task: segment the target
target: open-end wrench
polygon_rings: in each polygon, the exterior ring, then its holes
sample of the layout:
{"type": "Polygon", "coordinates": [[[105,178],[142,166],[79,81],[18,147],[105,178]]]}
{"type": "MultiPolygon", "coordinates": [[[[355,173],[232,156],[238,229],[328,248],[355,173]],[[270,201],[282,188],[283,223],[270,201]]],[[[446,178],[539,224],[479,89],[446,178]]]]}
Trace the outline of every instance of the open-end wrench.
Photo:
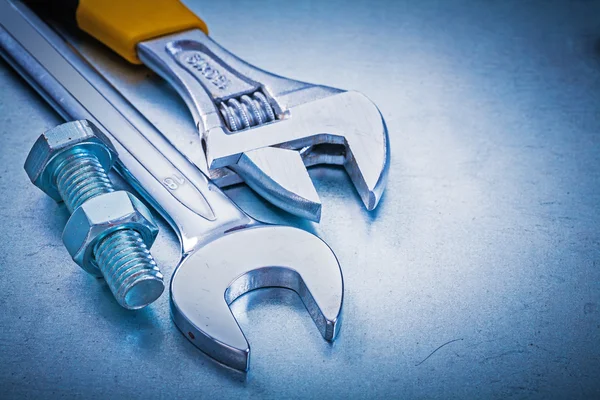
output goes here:
{"type": "Polygon", "coordinates": [[[288,288],[298,293],[325,340],[333,341],[340,326],[343,297],[343,280],[337,259],[329,247],[314,235],[296,228],[263,224],[249,217],[234,204],[192,164],[175,149],[167,140],[42,21],[23,4],[0,0],[0,49],[3,57],[66,119],[89,119],[111,138],[119,154],[120,172],[171,224],[180,238],[182,250],[182,259],[172,278],[170,300],[173,319],[180,330],[196,346],[214,358],[233,368],[247,370],[250,351],[248,343],[228,307],[236,298],[253,289],[272,286],[288,288]]]}
{"type": "Polygon", "coordinates": [[[143,63],[170,82],[187,103],[204,142],[208,167],[212,170],[225,167],[231,168],[251,187],[270,202],[290,212],[316,221],[320,220],[321,202],[304,165],[337,164],[345,167],[367,209],[373,210],[381,198],[386,182],[390,156],[387,129],[378,108],[362,94],[283,78],[252,66],[230,53],[208,37],[206,24],[176,0],[92,0],[80,1],[52,0],[44,2],[59,7],[63,18],[69,14],[79,27],[113,49],[130,62],[137,64],[143,63]]]}

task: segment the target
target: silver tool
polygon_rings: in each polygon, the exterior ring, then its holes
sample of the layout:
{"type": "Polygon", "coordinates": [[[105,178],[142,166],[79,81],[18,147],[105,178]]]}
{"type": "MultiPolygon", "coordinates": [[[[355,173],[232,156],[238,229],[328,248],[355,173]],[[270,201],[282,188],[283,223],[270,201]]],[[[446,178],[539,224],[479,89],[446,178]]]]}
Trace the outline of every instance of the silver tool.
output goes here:
{"type": "Polygon", "coordinates": [[[144,64],[170,82],[185,100],[205,143],[208,168],[212,169],[230,167],[253,189],[272,203],[294,214],[316,221],[320,220],[321,202],[304,165],[327,164],[344,165],[366,208],[371,211],[377,206],[386,185],[390,156],[387,128],[378,108],[363,94],[283,78],[252,66],[224,49],[200,30],[195,29],[142,42],[137,45],[138,55],[144,64]]]}
{"type": "Polygon", "coordinates": [[[24,167],[32,183],[56,201],[64,201],[71,215],[63,231],[63,241],[73,260],[87,272],[98,277],[104,277],[117,302],[123,307],[129,309],[140,309],[155,301],[164,291],[163,277],[149,251],[158,233],[158,227],[147,207],[131,194],[123,191],[115,191],[107,174],[117,159],[117,153],[106,137],[87,121],[75,121],[60,125],[42,134],[35,143],[28,156],[24,167]]]}
{"type": "Polygon", "coordinates": [[[249,217],[227,198],[224,193],[171,145],[167,140],[42,21],[24,5],[1,0],[0,5],[0,47],[4,58],[66,119],[87,119],[95,123],[112,141],[119,154],[119,172],[150,201],[170,223],[180,238],[183,256],[171,282],[171,308],[173,319],[184,335],[201,350],[225,364],[237,369],[248,370],[250,347],[227,305],[250,290],[271,286],[286,287],[298,293],[325,340],[333,341],[339,329],[343,299],[343,279],[337,259],[329,247],[316,236],[296,228],[263,224],[249,217]]]}
{"type": "MultiPolygon", "coordinates": [[[[168,81],[186,101],[204,145],[206,162],[210,171],[226,168],[232,170],[259,194],[274,204],[294,214],[317,221],[321,214],[321,203],[304,164],[339,164],[345,167],[367,209],[373,210],[380,200],[386,183],[390,156],[387,130],[379,110],[369,99],[358,93],[283,78],[254,67],[230,53],[208,37],[205,23],[177,0],[148,3],[133,0],[73,2],[64,0],[46,1],[64,18],[72,17],[72,23],[100,41],[132,63],[143,63],[168,81]],[[136,18],[123,18],[128,12],[136,18]]],[[[224,176],[221,170],[214,175],[224,176]]]]}

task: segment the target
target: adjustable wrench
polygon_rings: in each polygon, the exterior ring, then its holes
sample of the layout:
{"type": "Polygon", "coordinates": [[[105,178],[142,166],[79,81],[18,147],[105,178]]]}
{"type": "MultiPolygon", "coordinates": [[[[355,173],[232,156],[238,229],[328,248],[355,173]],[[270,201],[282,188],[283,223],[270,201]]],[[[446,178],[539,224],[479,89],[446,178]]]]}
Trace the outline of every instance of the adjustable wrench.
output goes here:
{"type": "Polygon", "coordinates": [[[52,0],[48,2],[63,16],[134,64],[144,64],[167,80],[187,103],[204,144],[207,164],[211,171],[225,167],[233,170],[255,191],[274,204],[294,214],[316,221],[320,220],[321,202],[305,167],[317,164],[335,164],[344,166],[367,209],[373,210],[380,200],[386,184],[390,156],[387,129],[378,108],[362,94],[287,79],[254,67],[230,53],[208,37],[206,24],[176,0],[89,0],[81,1],[52,0]]]}
{"type": "Polygon", "coordinates": [[[249,217],[227,198],[224,193],[171,145],[157,130],[86,63],[51,29],[23,4],[0,0],[0,49],[3,57],[66,119],[90,119],[111,138],[120,156],[120,172],[170,223],[180,238],[182,258],[171,280],[170,304],[173,320],[184,336],[204,352],[221,362],[236,369],[248,370],[250,347],[228,306],[238,297],[251,290],[271,286],[289,288],[298,293],[325,340],[334,341],[340,325],[343,296],[343,280],[338,262],[333,252],[322,240],[307,232],[296,228],[263,224],[249,217]]]}

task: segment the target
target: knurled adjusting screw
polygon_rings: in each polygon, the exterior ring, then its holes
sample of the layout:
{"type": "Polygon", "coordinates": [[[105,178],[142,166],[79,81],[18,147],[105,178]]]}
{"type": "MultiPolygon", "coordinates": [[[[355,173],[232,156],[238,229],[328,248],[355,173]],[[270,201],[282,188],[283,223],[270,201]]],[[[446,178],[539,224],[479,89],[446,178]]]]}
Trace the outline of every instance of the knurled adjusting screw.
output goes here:
{"type": "Polygon", "coordinates": [[[110,141],[90,121],[82,120],[62,124],[42,134],[34,144],[24,165],[31,182],[56,201],[63,201],[71,214],[62,234],[62,241],[75,262],[90,274],[104,278],[118,303],[126,309],[139,309],[155,301],[164,291],[163,277],[149,251],[158,233],[158,228],[149,209],[133,195],[124,191],[115,191],[108,174],[118,156],[110,141]]]}

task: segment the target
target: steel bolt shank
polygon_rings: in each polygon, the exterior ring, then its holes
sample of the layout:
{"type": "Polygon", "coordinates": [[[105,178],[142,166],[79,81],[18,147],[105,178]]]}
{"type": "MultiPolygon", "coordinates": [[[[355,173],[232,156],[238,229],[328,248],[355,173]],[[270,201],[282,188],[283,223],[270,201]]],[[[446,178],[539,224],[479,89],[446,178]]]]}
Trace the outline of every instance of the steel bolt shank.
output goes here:
{"type": "Polygon", "coordinates": [[[114,296],[123,307],[130,309],[136,309],[141,308],[157,299],[164,290],[163,278],[152,256],[143,241],[139,233],[130,229],[115,231],[99,242],[94,251],[97,263],[104,277],[114,296]]]}

